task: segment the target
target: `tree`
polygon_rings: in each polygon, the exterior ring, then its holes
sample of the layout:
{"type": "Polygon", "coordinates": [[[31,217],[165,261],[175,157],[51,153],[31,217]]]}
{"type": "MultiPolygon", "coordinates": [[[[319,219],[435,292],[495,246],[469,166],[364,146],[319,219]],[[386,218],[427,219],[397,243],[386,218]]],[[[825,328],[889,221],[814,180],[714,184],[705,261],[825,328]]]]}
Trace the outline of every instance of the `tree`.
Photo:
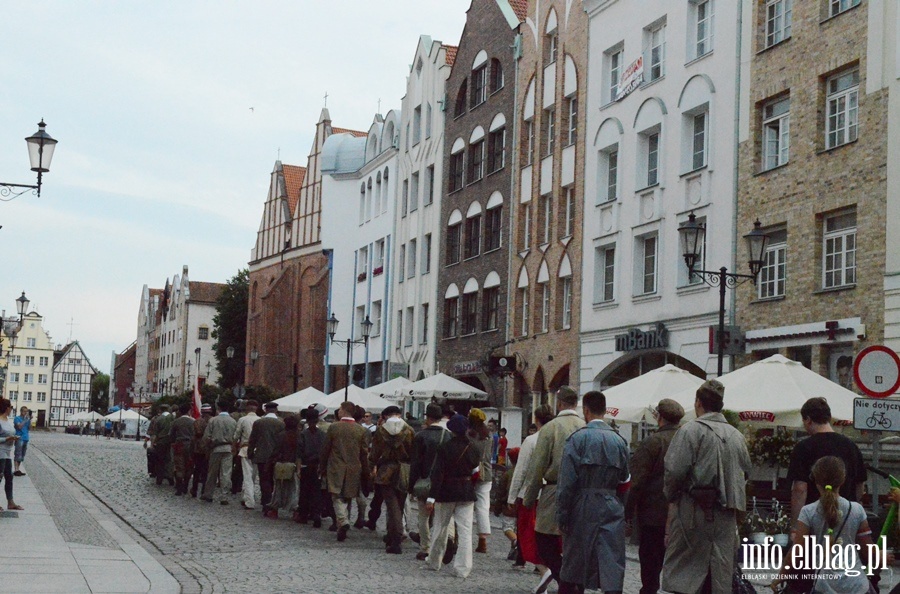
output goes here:
{"type": "Polygon", "coordinates": [[[110,376],[99,371],[92,380],[90,396],[90,410],[103,414],[106,414],[109,404],[109,390],[110,376]]]}
{"type": "Polygon", "coordinates": [[[222,387],[229,388],[242,383],[244,379],[249,291],[249,269],[242,269],[228,281],[216,303],[216,314],[213,321],[213,337],[216,341],[213,346],[217,360],[216,367],[221,379],[219,383],[222,387]],[[229,359],[226,352],[229,347],[235,348],[233,358],[229,359]]]}

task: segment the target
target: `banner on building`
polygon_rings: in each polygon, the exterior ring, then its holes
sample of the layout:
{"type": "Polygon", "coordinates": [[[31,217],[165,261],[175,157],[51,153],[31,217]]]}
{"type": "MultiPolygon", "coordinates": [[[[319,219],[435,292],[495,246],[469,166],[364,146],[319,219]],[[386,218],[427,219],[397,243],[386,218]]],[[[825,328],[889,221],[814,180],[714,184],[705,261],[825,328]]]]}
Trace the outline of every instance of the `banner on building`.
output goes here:
{"type": "Polygon", "coordinates": [[[621,74],[618,83],[615,97],[615,101],[619,101],[625,97],[641,85],[643,81],[643,56],[639,56],[636,60],[629,65],[621,74]]]}

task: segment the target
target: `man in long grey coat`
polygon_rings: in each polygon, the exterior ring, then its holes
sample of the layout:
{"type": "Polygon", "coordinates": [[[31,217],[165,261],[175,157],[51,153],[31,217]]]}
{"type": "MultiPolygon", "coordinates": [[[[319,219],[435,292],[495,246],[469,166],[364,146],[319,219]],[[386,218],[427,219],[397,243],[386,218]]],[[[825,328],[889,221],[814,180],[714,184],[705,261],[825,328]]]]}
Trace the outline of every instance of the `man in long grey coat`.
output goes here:
{"type": "Polygon", "coordinates": [[[674,436],[665,458],[664,492],[670,506],[667,528],[668,541],[662,575],[662,588],[670,592],[687,594],[702,593],[723,594],[731,592],[734,558],[737,547],[736,514],[746,510],[745,482],[751,463],[744,436],[727,422],[722,412],[725,388],[718,380],[707,380],[697,391],[695,403],[696,419],[684,425],[674,436]]]}
{"type": "Polygon", "coordinates": [[[606,594],[621,593],[624,585],[625,563],[625,533],[623,495],[629,481],[628,460],[628,448],[624,439],[602,420],[606,411],[606,398],[601,392],[591,391],[583,396],[583,413],[587,425],[573,433],[566,442],[560,467],[556,493],[556,518],[563,537],[563,554],[559,594],[582,593],[586,589],[601,589],[606,594]]]}

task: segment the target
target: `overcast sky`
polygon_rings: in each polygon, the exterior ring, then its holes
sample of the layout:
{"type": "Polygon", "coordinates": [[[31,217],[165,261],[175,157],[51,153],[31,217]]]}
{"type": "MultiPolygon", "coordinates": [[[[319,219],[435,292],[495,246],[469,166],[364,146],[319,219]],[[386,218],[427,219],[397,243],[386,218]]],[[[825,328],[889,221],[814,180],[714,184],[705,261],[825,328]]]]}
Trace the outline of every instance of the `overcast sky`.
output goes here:
{"type": "Polygon", "coordinates": [[[15,313],[15,300],[24,289],[56,344],[78,339],[97,368],[108,373],[112,352],[124,350],[135,338],[141,286],[161,287],[187,263],[192,280],[224,282],[249,260],[267,191],[269,175],[280,150],[282,162],[305,166],[325,92],[335,126],[367,130],[381,98],[382,113],[399,106],[420,33],[456,46],[462,31],[469,0],[398,0],[173,2],[11,1],[3,2],[3,49],[0,54],[0,183],[35,184],[23,139],[37,130],[37,122],[44,117],[48,133],[59,141],[50,172],[44,176],[41,198],[28,194],[0,205],[0,248],[4,264],[0,276],[0,309],[15,313]]]}

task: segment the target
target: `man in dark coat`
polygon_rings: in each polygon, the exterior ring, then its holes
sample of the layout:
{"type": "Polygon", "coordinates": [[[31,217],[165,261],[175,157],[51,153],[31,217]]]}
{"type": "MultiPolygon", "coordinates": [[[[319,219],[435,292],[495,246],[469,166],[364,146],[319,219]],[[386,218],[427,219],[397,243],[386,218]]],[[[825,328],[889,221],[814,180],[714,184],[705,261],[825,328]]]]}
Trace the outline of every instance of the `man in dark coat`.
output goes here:
{"type": "Polygon", "coordinates": [[[325,477],[328,491],[331,495],[338,527],[337,540],[341,542],[346,539],[350,526],[348,504],[359,495],[363,482],[369,483],[370,477],[368,458],[368,431],[356,422],[354,416],[355,404],[346,400],[338,410],[338,421],[330,425],[323,446],[320,463],[320,475],[325,477]]]}
{"type": "Polygon", "coordinates": [[[206,481],[208,470],[208,453],[203,440],[203,436],[207,425],[213,414],[212,406],[208,404],[201,405],[201,417],[194,422],[193,427],[193,434],[191,443],[192,461],[192,478],[190,491],[191,497],[197,498],[198,490],[202,493],[206,481]]]}
{"type": "MultiPolygon", "coordinates": [[[[442,417],[442,411],[440,405],[432,403],[426,407],[425,418],[425,429],[417,433],[414,438],[410,458],[410,469],[409,488],[410,494],[414,494],[413,489],[419,479],[428,478],[435,463],[438,447],[451,438],[451,434],[438,424],[442,417]]],[[[427,557],[431,533],[429,524],[431,515],[426,509],[426,498],[418,498],[418,522],[420,550],[417,554],[416,558],[423,561],[427,557]]]]}
{"type": "Polygon", "coordinates": [[[311,518],[314,528],[320,528],[323,509],[323,496],[319,474],[320,459],[328,424],[319,424],[320,413],[328,410],[323,405],[313,405],[301,412],[301,416],[306,420],[306,426],[299,435],[298,453],[300,465],[299,498],[295,521],[306,524],[311,518]]]}
{"type": "Polygon", "coordinates": [[[154,452],[155,465],[154,474],[157,485],[161,485],[164,479],[168,480],[171,485],[174,485],[174,481],[170,473],[171,435],[171,428],[174,421],[174,418],[169,411],[169,407],[165,405],[161,407],[161,413],[156,426],[156,432],[151,442],[154,452]]]}
{"type": "Polygon", "coordinates": [[[624,507],[620,494],[625,492],[629,479],[627,443],[603,421],[606,410],[606,398],[601,392],[591,391],[583,396],[583,412],[587,425],[573,433],[566,442],[560,467],[556,493],[556,519],[563,536],[563,558],[559,594],[581,594],[586,589],[601,589],[606,594],[619,594],[623,591],[625,568],[625,540],[624,507]]]}
{"type": "Polygon", "coordinates": [[[268,506],[271,501],[274,488],[274,467],[269,463],[276,454],[278,437],[285,429],[284,422],[276,415],[278,404],[273,402],[269,402],[264,405],[266,415],[253,423],[248,446],[248,457],[258,466],[261,495],[261,501],[264,516],[277,518],[277,510],[269,509],[268,506]]]}
{"type": "Polygon", "coordinates": [[[191,404],[185,403],[178,408],[179,416],[172,424],[170,435],[172,443],[173,466],[176,491],[175,496],[186,495],[188,488],[188,483],[191,472],[191,448],[194,420],[189,414],[191,410],[191,404]]]}

